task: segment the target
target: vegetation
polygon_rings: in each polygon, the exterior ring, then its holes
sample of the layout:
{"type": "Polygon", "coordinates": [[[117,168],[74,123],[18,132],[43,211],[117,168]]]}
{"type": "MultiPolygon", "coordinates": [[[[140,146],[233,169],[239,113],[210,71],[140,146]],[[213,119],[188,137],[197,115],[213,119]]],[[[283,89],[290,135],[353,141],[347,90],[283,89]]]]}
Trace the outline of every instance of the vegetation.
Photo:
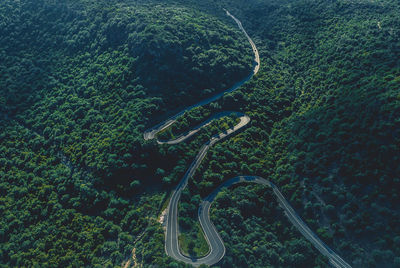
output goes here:
{"type": "MultiPolygon", "coordinates": [[[[200,255],[207,251],[197,223],[197,211],[200,200],[225,180],[240,174],[260,175],[275,182],[301,216],[320,237],[354,267],[396,267],[400,265],[400,203],[398,191],[400,187],[400,124],[400,4],[394,0],[370,1],[330,0],[238,0],[98,1],[2,0],[0,6],[0,214],[0,266],[118,266],[129,257],[134,246],[137,261],[145,266],[186,267],[165,255],[163,229],[156,219],[167,197],[166,193],[179,181],[203,143],[220,130],[235,124],[234,117],[214,122],[187,142],[172,146],[143,141],[143,131],[185,107],[232,85],[250,73],[253,55],[247,41],[231,19],[224,15],[223,6],[239,18],[259,49],[262,62],[260,72],[241,88],[217,101],[187,113],[159,137],[168,139],[184,133],[221,111],[241,111],[251,118],[248,128],[213,146],[183,193],[179,209],[183,243],[189,254],[200,255]]],[[[211,216],[227,247],[226,255],[217,267],[283,267],[326,266],[327,262],[289,223],[268,189],[252,185],[240,185],[221,192],[211,210],[211,216]]]]}
{"type": "Polygon", "coordinates": [[[328,261],[316,251],[313,249],[311,244],[300,238],[301,234],[295,229],[284,215],[282,210],[275,199],[271,189],[263,187],[251,185],[245,186],[236,186],[232,189],[225,190],[218,195],[215,208],[211,211],[212,219],[226,244],[227,256],[221,262],[221,267],[243,267],[250,263],[257,267],[324,267],[328,266],[328,261]]]}
{"type": "Polygon", "coordinates": [[[203,232],[199,223],[196,223],[194,227],[189,229],[195,231],[191,233],[187,233],[183,228],[182,233],[179,237],[179,244],[181,248],[183,254],[189,256],[198,258],[207,255],[209,251],[209,247],[206,240],[205,240],[203,232]]]}
{"type": "Polygon", "coordinates": [[[0,151],[0,187],[1,191],[0,204],[1,217],[0,222],[1,227],[0,231],[1,239],[0,255],[1,263],[5,266],[31,266],[38,265],[43,267],[56,265],[65,266],[83,266],[94,265],[105,266],[120,262],[131,250],[133,239],[147,226],[147,219],[155,214],[161,199],[160,194],[143,194],[131,199],[124,198],[112,191],[105,189],[97,188],[94,183],[95,179],[91,174],[75,167],[69,162],[57,157],[57,153],[52,146],[48,146],[48,142],[43,138],[14,122],[8,120],[1,122],[0,127],[5,130],[0,135],[1,146],[0,151]]]}

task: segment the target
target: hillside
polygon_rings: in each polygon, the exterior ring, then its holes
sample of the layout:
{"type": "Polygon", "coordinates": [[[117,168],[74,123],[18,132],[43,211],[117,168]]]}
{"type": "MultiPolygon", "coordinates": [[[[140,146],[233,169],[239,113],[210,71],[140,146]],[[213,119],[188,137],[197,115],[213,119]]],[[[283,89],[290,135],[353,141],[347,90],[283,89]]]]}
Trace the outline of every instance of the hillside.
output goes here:
{"type": "Polygon", "coordinates": [[[243,38],[234,27],[228,27],[216,18],[197,11],[175,6],[154,4],[139,5],[114,1],[101,1],[97,3],[82,1],[22,1],[17,5],[12,1],[3,1],[0,5],[1,22],[0,39],[1,138],[1,232],[0,263],[9,266],[62,266],[66,265],[79,266],[121,263],[130,253],[132,240],[148,225],[147,218],[155,218],[165,192],[159,188],[146,192],[147,186],[161,181],[160,175],[156,175],[157,163],[151,162],[159,153],[157,148],[143,141],[141,131],[147,123],[165,115],[166,111],[216,92],[235,82],[232,77],[248,75],[251,60],[242,42],[243,38]]]}
{"type": "MultiPolygon", "coordinates": [[[[187,267],[166,254],[164,230],[158,219],[168,204],[169,198],[202,146],[218,133],[225,132],[238,123],[237,114],[244,114],[252,119],[243,129],[212,146],[183,191],[179,204],[180,245],[184,253],[194,258],[206,255],[209,249],[198,221],[198,209],[203,199],[225,181],[239,175],[261,176],[274,183],[313,232],[353,267],[398,267],[400,263],[400,169],[398,164],[400,159],[400,6],[398,1],[336,0],[240,0],[97,1],[3,0],[0,5],[0,216],[0,266],[75,266],[119,266],[129,259],[149,267],[187,267]],[[157,144],[156,140],[143,140],[144,131],[189,106],[229,88],[252,73],[253,55],[247,38],[222,8],[227,9],[239,19],[257,47],[261,60],[260,71],[241,87],[213,102],[188,111],[157,136],[162,140],[174,139],[220,113],[226,114],[203,128],[189,139],[175,145],[157,144]],[[135,248],[135,261],[130,257],[135,248]]],[[[239,184],[219,193],[210,210],[210,216],[224,242],[226,254],[214,267],[327,267],[329,262],[289,221],[270,190],[262,186],[239,184]]]]}

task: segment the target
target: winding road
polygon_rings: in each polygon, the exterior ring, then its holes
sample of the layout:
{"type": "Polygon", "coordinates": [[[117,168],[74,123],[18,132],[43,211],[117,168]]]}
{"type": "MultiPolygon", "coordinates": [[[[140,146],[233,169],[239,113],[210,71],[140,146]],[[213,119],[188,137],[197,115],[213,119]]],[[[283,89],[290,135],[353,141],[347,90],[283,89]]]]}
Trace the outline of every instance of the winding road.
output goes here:
{"type": "MultiPolygon", "coordinates": [[[[246,115],[241,113],[237,113],[241,121],[232,128],[224,132],[214,136],[207,142],[203,145],[183,177],[172,194],[168,207],[166,226],[165,250],[168,255],[177,260],[196,266],[203,264],[210,265],[216,264],[222,259],[225,254],[225,246],[215,227],[210,219],[209,212],[212,202],[221,190],[234,184],[247,182],[256,183],[271,187],[280,205],[283,209],[290,222],[296,227],[307,240],[309,240],[320,253],[328,258],[332,266],[339,267],[350,268],[351,266],[347,263],[327,246],[303,221],[290,205],[275,185],[269,181],[263,178],[255,176],[241,176],[230,179],[221,185],[202,201],[198,213],[199,220],[210,249],[208,255],[199,259],[189,257],[182,254],[179,247],[178,234],[179,236],[178,211],[178,205],[181,194],[187,185],[188,181],[194,174],[210,147],[216,143],[243,128],[250,122],[250,118],[246,115]]],[[[227,112],[218,114],[212,117],[190,131],[173,140],[167,141],[161,141],[157,139],[157,134],[175,123],[177,118],[192,109],[212,102],[220,98],[226,93],[234,91],[250,79],[258,72],[260,65],[260,60],[258,51],[254,43],[247,33],[238,19],[225,10],[227,15],[231,17],[237,24],[240,30],[244,33],[252,47],[255,56],[254,61],[254,68],[252,73],[244,79],[225,91],[189,107],[152,128],[144,132],[144,140],[156,139],[159,144],[177,144],[186,140],[195,134],[202,128],[207,126],[214,120],[227,115],[227,112]]]]}
{"type": "Polygon", "coordinates": [[[166,141],[162,141],[158,139],[157,138],[157,143],[160,144],[166,144],[173,145],[185,141],[195,134],[203,128],[209,125],[215,120],[217,120],[223,117],[233,115],[237,116],[240,120],[239,125],[243,125],[247,124],[250,120],[250,118],[244,114],[239,112],[234,112],[224,111],[212,116],[208,119],[199,125],[195,127],[191,130],[174,139],[166,141]]]}

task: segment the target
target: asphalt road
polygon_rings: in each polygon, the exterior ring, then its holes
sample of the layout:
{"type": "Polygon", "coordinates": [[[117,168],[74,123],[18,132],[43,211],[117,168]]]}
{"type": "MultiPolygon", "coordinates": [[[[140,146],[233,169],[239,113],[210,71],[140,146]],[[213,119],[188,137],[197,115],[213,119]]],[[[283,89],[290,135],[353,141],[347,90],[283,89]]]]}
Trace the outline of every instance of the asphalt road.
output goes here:
{"type": "Polygon", "coordinates": [[[185,141],[195,134],[203,128],[211,124],[213,120],[217,120],[225,116],[236,115],[243,123],[245,120],[249,120],[249,117],[244,114],[239,112],[225,111],[212,116],[202,123],[191,130],[181,135],[177,138],[171,140],[165,141],[164,141],[157,139],[157,143],[160,144],[166,144],[173,145],[185,141]]]}
{"type": "MultiPolygon", "coordinates": [[[[222,247],[221,249],[220,245],[213,247],[213,244],[210,243],[211,248],[210,253],[206,257],[198,259],[193,259],[183,255],[179,248],[178,237],[179,233],[178,214],[178,204],[180,199],[181,193],[186,186],[189,178],[193,176],[196,170],[205,156],[208,150],[212,145],[221,140],[234,133],[245,126],[250,122],[250,118],[246,116],[243,116],[238,124],[234,128],[213,137],[205,144],[202,147],[184,176],[172,194],[168,208],[166,230],[166,253],[170,256],[178,260],[197,266],[204,263],[210,265],[214,264],[221,259],[216,260],[221,254],[218,252],[223,248],[224,251],[222,255],[223,257],[225,250],[222,242],[222,247]]],[[[216,239],[212,236],[206,238],[210,241],[214,241],[219,242],[223,240],[219,239],[216,239]]]]}
{"type": "Polygon", "coordinates": [[[151,140],[155,138],[158,133],[175,123],[177,118],[183,115],[186,111],[190,111],[194,108],[202,106],[208,104],[221,98],[224,94],[233,92],[240,87],[245,83],[251,79],[259,71],[260,63],[260,59],[258,51],[256,46],[243,27],[240,21],[238,20],[227,11],[225,10],[227,15],[234,19],[237,24],[239,28],[245,35],[249,41],[253,51],[254,55],[254,60],[253,69],[251,73],[247,77],[240,81],[235,84],[230,88],[211,97],[201,101],[184,109],[183,110],[144,132],[144,140],[151,140]]]}
{"type": "Polygon", "coordinates": [[[352,267],[332,250],[322,241],[318,237],[307,225],[294,210],[287,201],[276,186],[268,180],[257,176],[238,176],[225,182],[216,189],[207,197],[203,200],[198,211],[199,220],[206,237],[208,237],[209,244],[214,248],[218,248],[214,256],[214,264],[218,262],[225,255],[225,248],[222,240],[216,230],[210,219],[209,212],[212,203],[217,195],[221,190],[234,184],[247,182],[261,184],[272,188],[274,194],[289,220],[303,235],[308,241],[312,243],[317,250],[323,255],[327,257],[332,266],[340,268],[343,267],[348,268],[352,267]]]}
{"type": "MultiPolygon", "coordinates": [[[[167,255],[177,260],[196,266],[203,264],[210,265],[216,264],[222,259],[225,254],[225,247],[222,240],[210,219],[209,212],[212,202],[220,191],[224,188],[236,183],[247,182],[262,184],[272,188],[277,199],[285,214],[294,226],[301,232],[304,237],[312,243],[319,252],[328,258],[331,264],[335,267],[340,267],[349,268],[350,266],[324,243],[318,237],[301,219],[283,196],[277,187],[267,180],[256,176],[241,176],[230,179],[221,185],[202,201],[198,214],[199,221],[204,233],[210,249],[209,253],[204,257],[196,259],[184,255],[180,252],[178,237],[179,233],[178,214],[178,205],[181,194],[187,185],[188,179],[192,177],[206,154],[209,148],[219,141],[238,131],[250,122],[250,118],[244,114],[238,113],[240,117],[240,122],[231,129],[212,137],[208,142],[203,145],[183,177],[172,194],[168,208],[166,224],[166,231],[165,248],[167,255]]],[[[242,26],[241,22],[225,10],[227,15],[231,17],[237,24],[249,41],[252,47],[255,57],[255,62],[252,74],[225,91],[189,107],[148,130],[144,134],[144,139],[149,140],[157,138],[158,133],[175,123],[176,119],[187,111],[214,101],[220,98],[226,93],[232,92],[242,85],[258,72],[260,65],[260,60],[257,48],[242,26]]],[[[214,120],[224,116],[224,112],[207,120],[187,133],[173,140],[167,141],[156,140],[160,144],[176,144],[186,140],[195,134],[202,128],[208,125],[214,120]]]]}

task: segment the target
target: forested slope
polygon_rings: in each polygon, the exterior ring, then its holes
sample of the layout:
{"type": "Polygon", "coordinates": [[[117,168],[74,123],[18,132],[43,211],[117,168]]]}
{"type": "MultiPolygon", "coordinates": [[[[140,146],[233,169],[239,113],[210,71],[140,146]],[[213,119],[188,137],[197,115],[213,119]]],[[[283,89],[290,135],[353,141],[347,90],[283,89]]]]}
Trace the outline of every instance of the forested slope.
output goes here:
{"type": "Polygon", "coordinates": [[[235,28],[221,23],[218,19],[198,11],[164,4],[136,4],[132,2],[110,1],[1,1],[0,6],[0,84],[1,120],[0,135],[1,147],[0,160],[1,186],[0,209],[1,213],[0,264],[7,266],[71,266],[118,265],[128,257],[135,239],[156,218],[165,194],[159,186],[148,190],[147,186],[162,182],[157,172],[158,164],[153,162],[159,153],[154,144],[145,144],[141,132],[149,121],[166,116],[166,112],[223,89],[235,82],[231,77],[244,77],[250,72],[251,58],[240,34],[235,28]]]}
{"type": "MultiPolygon", "coordinates": [[[[0,263],[5,266],[95,266],[118,265],[129,256],[136,238],[146,230],[135,245],[137,261],[147,266],[175,267],[182,265],[165,256],[163,229],[156,220],[171,188],[180,179],[200,147],[217,129],[224,129],[224,121],[212,125],[184,144],[156,146],[155,142],[143,142],[143,130],[178,110],[227,87],[248,75],[251,70],[252,54],[247,42],[221,8],[227,8],[240,19],[259,49],[262,63],[259,73],[242,88],[203,108],[187,114],[165,136],[176,135],[193,127],[212,114],[226,110],[241,111],[252,118],[248,128],[211,148],[183,195],[180,210],[181,229],[186,237],[197,243],[190,254],[203,254],[208,250],[197,226],[197,209],[200,201],[222,182],[236,175],[257,175],[268,178],[278,186],[299,214],[320,237],[354,267],[396,267],[400,265],[400,210],[399,206],[400,110],[400,7],[398,1],[336,0],[246,0],[196,1],[192,0],[144,1],[4,1],[0,3],[0,216],[0,263]]],[[[221,193],[211,211],[211,216],[226,245],[226,256],[217,267],[263,267],[267,264],[276,267],[326,266],[327,262],[291,227],[269,192],[260,186],[238,186],[221,193]]]]}
{"type": "MultiPolygon", "coordinates": [[[[139,138],[139,132],[148,121],[150,114],[164,114],[166,110],[197,99],[187,97],[201,97],[221,89],[234,82],[227,78],[247,75],[250,61],[245,47],[240,41],[242,37],[213,18],[206,18],[204,14],[176,7],[126,4],[115,2],[100,2],[96,4],[68,2],[55,4],[44,1],[22,1],[15,23],[7,24],[2,42],[4,49],[3,85],[6,108],[24,121],[28,125],[60,145],[61,149],[77,164],[91,168],[102,176],[112,176],[115,170],[127,168],[142,161],[133,155],[139,153],[143,142],[139,138]],[[9,32],[19,37],[11,39],[9,32]]],[[[12,3],[7,1],[1,4],[6,7],[12,3]]],[[[144,173],[148,168],[142,167],[144,173]]]]}
{"type": "Polygon", "coordinates": [[[68,162],[58,157],[54,147],[50,147],[44,138],[14,122],[6,121],[1,122],[2,132],[0,136],[1,145],[1,196],[0,200],[1,222],[0,238],[1,243],[0,254],[2,265],[7,266],[28,266],[39,265],[43,267],[56,265],[69,266],[81,266],[120,261],[130,250],[130,244],[134,236],[147,224],[143,218],[152,214],[150,204],[157,206],[161,196],[148,197],[143,196],[141,201],[129,202],[120,198],[111,192],[95,188],[93,184],[94,178],[88,173],[75,168],[68,162]],[[148,202],[147,211],[143,209],[140,204],[144,201],[148,202]],[[132,226],[131,222],[134,217],[142,218],[132,226]]]}

